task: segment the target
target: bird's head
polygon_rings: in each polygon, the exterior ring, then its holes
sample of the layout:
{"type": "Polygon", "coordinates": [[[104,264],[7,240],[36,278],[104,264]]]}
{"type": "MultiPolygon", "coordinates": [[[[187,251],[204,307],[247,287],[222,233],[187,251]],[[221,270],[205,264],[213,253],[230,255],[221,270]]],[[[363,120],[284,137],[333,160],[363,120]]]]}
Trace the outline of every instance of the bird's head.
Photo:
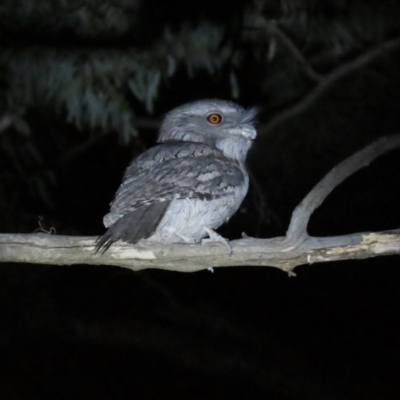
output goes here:
{"type": "Polygon", "coordinates": [[[163,142],[172,140],[198,142],[205,143],[220,150],[227,157],[243,162],[250,147],[253,141],[256,137],[256,131],[253,125],[256,113],[256,109],[246,109],[232,102],[220,100],[202,100],[182,105],[169,112],[166,116],[162,124],[158,141],[163,142]]]}

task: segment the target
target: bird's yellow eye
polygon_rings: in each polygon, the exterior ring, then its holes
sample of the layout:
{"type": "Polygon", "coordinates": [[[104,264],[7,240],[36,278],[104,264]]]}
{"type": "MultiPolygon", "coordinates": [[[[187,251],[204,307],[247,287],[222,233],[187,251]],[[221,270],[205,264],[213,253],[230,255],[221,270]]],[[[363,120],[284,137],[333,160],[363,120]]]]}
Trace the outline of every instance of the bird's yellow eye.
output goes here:
{"type": "Polygon", "coordinates": [[[222,119],[222,116],[220,114],[216,113],[212,113],[207,116],[207,121],[212,124],[216,125],[221,123],[222,119]]]}

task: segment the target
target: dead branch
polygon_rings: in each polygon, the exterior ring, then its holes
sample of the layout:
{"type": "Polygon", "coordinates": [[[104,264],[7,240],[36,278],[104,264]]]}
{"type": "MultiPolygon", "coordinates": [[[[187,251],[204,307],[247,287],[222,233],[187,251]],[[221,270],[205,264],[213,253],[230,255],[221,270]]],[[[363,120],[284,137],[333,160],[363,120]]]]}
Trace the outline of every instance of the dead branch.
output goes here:
{"type": "Polygon", "coordinates": [[[134,246],[119,242],[111,247],[104,255],[94,254],[95,237],[76,237],[41,234],[0,234],[0,262],[19,262],[35,264],[68,265],[78,264],[101,265],[112,265],[137,270],[153,268],[184,272],[193,272],[214,267],[243,266],[267,266],[274,267],[290,272],[297,266],[311,263],[368,258],[381,255],[400,254],[400,230],[395,231],[371,233],[361,233],[336,237],[318,238],[309,237],[298,246],[289,248],[284,237],[269,239],[260,239],[250,238],[232,241],[233,255],[229,256],[226,246],[215,244],[198,245],[180,244],[166,245],[142,242],[134,246]]]}
{"type": "Polygon", "coordinates": [[[267,239],[248,238],[232,241],[233,255],[229,255],[226,246],[216,243],[209,243],[205,245],[191,244],[171,244],[167,245],[151,243],[143,241],[134,246],[120,242],[116,243],[103,255],[94,253],[95,237],[76,237],[41,234],[0,234],[0,262],[21,262],[35,264],[67,265],[76,264],[111,265],[137,270],[154,268],[185,272],[192,272],[213,267],[240,266],[271,266],[290,272],[297,266],[309,263],[368,258],[383,255],[400,254],[400,230],[381,232],[371,232],[324,238],[309,237],[306,230],[309,219],[314,210],[319,206],[333,189],[353,173],[367,165],[379,156],[400,146],[400,134],[380,139],[358,152],[341,163],[326,175],[311,191],[294,211],[286,237],[267,239]]]}
{"type": "Polygon", "coordinates": [[[307,226],[312,213],[320,206],[325,199],[332,191],[337,186],[350,176],[362,168],[368,165],[378,157],[400,146],[400,134],[384,137],[376,141],[343,161],[329,172],[311,191],[294,210],[287,233],[287,240],[293,242],[307,235],[307,226]]]}

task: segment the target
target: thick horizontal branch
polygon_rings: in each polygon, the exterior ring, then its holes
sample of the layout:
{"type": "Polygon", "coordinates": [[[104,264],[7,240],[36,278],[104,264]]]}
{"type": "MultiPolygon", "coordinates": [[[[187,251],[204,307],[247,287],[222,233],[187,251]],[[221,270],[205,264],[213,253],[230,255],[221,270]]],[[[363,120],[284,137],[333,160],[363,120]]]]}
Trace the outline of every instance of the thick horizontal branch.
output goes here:
{"type": "Polygon", "coordinates": [[[301,243],[291,247],[284,237],[269,239],[259,239],[249,238],[232,241],[233,253],[231,257],[226,247],[220,243],[194,244],[173,244],[165,245],[142,242],[134,246],[119,242],[115,244],[103,255],[94,253],[95,238],[62,236],[43,234],[0,234],[0,262],[16,262],[59,265],[86,264],[95,265],[113,265],[138,270],[153,268],[184,272],[193,272],[213,267],[244,266],[265,266],[276,267],[290,273],[297,265],[343,260],[362,259],[381,255],[400,254],[400,230],[374,233],[363,233],[334,237],[317,238],[308,237],[301,243]]]}

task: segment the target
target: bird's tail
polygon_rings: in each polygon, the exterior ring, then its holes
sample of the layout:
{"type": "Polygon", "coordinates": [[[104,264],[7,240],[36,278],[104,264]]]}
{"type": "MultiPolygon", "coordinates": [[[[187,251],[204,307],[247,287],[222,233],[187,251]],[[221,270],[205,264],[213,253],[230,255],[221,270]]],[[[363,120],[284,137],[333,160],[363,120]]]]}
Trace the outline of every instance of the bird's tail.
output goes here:
{"type": "Polygon", "coordinates": [[[169,201],[164,201],[141,207],[124,215],[108,228],[105,234],[96,239],[95,252],[103,254],[109,249],[111,245],[119,240],[121,240],[128,243],[135,244],[140,240],[150,237],[155,231],[165,213],[170,203],[169,201]]]}

